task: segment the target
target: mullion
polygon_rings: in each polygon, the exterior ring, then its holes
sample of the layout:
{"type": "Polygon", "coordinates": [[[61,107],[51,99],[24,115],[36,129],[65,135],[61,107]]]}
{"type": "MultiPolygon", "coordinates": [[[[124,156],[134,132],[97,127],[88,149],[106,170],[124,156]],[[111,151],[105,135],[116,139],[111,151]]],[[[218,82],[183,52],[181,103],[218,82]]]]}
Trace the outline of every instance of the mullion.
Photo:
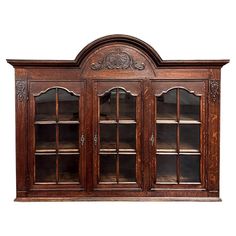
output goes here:
{"type": "Polygon", "coordinates": [[[59,181],[59,159],[58,155],[59,149],[59,128],[58,124],[59,120],[59,103],[58,92],[58,88],[56,88],[56,183],[60,182],[59,181]]]}
{"type": "Polygon", "coordinates": [[[179,185],[180,179],[180,98],[179,87],[177,90],[176,96],[177,102],[176,106],[177,104],[177,127],[176,144],[177,151],[176,166],[177,182],[179,185]]]}
{"type": "Polygon", "coordinates": [[[117,129],[116,144],[116,153],[117,151],[116,160],[116,182],[119,183],[119,89],[116,89],[116,115],[117,129]]]}

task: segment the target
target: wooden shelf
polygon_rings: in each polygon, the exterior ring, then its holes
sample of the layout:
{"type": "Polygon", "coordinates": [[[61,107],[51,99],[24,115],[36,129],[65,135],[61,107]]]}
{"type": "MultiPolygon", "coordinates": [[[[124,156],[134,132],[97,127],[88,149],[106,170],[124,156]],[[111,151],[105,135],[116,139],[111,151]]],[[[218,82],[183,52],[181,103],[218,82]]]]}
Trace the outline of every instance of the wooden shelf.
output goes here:
{"type": "Polygon", "coordinates": [[[201,124],[201,122],[196,120],[180,120],[179,122],[175,120],[165,120],[160,119],[156,120],[156,123],[159,124],[179,124],[177,123],[182,124],[201,124]]]}
{"type": "Polygon", "coordinates": [[[62,121],[60,120],[59,119],[58,124],[79,124],[79,121],[68,121],[70,120],[66,121],[62,121]]]}
{"type": "Polygon", "coordinates": [[[56,124],[58,122],[50,120],[49,120],[46,120],[42,121],[35,121],[34,124],[38,124],[42,125],[46,124],[44,125],[48,124],[48,125],[52,124],[56,124]]]}
{"type": "Polygon", "coordinates": [[[100,120],[99,123],[102,124],[136,124],[136,121],[134,120],[119,120],[118,122],[115,120],[100,120]]]}

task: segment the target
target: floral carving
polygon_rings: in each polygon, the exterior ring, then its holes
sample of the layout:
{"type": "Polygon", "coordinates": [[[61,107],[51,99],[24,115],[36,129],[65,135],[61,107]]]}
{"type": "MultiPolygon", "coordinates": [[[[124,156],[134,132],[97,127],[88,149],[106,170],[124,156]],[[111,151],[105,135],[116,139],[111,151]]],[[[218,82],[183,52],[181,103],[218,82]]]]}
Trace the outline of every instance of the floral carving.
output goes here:
{"type": "Polygon", "coordinates": [[[27,99],[27,92],[26,85],[27,85],[26,81],[16,81],[16,96],[18,100],[22,102],[22,101],[26,101],[27,99]]]}
{"type": "Polygon", "coordinates": [[[220,82],[217,80],[210,80],[210,97],[212,102],[215,102],[219,100],[220,92],[220,82]]]}
{"type": "Polygon", "coordinates": [[[145,68],[145,64],[134,60],[127,52],[121,51],[119,48],[118,50],[108,53],[104,58],[96,63],[92,63],[91,65],[91,69],[95,70],[108,69],[126,69],[130,68],[140,70],[144,70],[145,68]]]}

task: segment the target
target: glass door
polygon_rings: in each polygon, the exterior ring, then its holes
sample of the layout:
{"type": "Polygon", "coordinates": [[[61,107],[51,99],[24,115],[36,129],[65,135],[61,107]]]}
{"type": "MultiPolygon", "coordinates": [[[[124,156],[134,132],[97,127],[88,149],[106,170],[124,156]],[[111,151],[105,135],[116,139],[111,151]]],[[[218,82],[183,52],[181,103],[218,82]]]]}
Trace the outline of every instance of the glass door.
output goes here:
{"type": "Polygon", "coordinates": [[[33,139],[31,144],[32,152],[30,159],[30,162],[33,167],[32,170],[33,178],[32,182],[37,185],[44,184],[62,185],[66,184],[77,185],[83,183],[83,179],[81,174],[84,164],[80,155],[83,153],[83,146],[85,141],[85,137],[83,133],[83,111],[82,104],[83,100],[82,96],[83,84],[78,82],[79,87],[75,88],[72,83],[60,84],[47,82],[48,83],[35,83],[37,82],[31,84],[30,111],[34,112],[30,114],[31,120],[31,131],[33,139]]]}
{"type": "Polygon", "coordinates": [[[96,152],[94,156],[94,160],[96,164],[95,175],[94,181],[96,185],[109,187],[109,185],[113,187],[119,187],[123,186],[125,188],[131,185],[140,186],[141,182],[140,143],[141,134],[140,133],[141,118],[140,89],[137,83],[131,82],[128,84],[122,83],[121,87],[118,82],[113,85],[113,84],[106,83],[106,84],[97,83],[97,97],[96,95],[97,112],[95,134],[94,139],[96,152]]]}
{"type": "MultiPolygon", "coordinates": [[[[153,161],[154,170],[153,171],[153,182],[157,185],[176,185],[180,186],[186,184],[199,185],[204,182],[204,151],[202,147],[202,142],[204,139],[204,129],[205,105],[204,88],[201,83],[193,85],[185,82],[184,84],[186,87],[181,86],[176,86],[176,82],[172,87],[171,83],[166,85],[171,87],[168,87],[163,91],[156,93],[154,102],[155,132],[153,132],[153,146],[155,150],[153,161]]],[[[158,83],[153,86],[158,88],[158,83]]]]}

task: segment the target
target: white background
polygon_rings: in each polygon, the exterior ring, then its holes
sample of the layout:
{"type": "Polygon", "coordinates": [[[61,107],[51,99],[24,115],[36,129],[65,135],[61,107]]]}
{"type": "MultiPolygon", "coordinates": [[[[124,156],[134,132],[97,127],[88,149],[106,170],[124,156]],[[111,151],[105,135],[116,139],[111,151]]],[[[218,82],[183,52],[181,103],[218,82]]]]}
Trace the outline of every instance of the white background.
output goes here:
{"type": "Polygon", "coordinates": [[[98,1],[66,1],[0,0],[0,170],[0,235],[4,236],[13,235],[46,235],[104,235],[192,235],[236,235],[235,217],[236,159],[235,151],[236,143],[235,110],[236,60],[236,45],[235,26],[236,18],[234,1],[225,0],[221,1],[200,0],[196,1],[185,0],[171,1],[132,0],[98,1]],[[224,201],[219,203],[165,202],[91,202],[17,203],[13,201],[15,194],[15,150],[14,71],[12,67],[6,63],[5,58],[28,59],[74,59],[78,52],[87,44],[99,37],[117,33],[127,34],[140,38],[154,47],[163,59],[231,59],[231,62],[222,69],[221,128],[221,196],[224,201]]]}

